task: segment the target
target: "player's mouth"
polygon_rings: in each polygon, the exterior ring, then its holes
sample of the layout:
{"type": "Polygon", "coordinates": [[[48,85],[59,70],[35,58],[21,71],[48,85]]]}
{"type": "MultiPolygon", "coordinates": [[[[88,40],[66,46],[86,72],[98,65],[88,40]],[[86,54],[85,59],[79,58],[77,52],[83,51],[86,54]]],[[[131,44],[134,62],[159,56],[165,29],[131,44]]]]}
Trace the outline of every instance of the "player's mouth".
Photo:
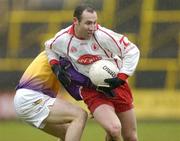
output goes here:
{"type": "Polygon", "coordinates": [[[94,32],[92,31],[88,31],[88,35],[93,35],[94,32]]]}

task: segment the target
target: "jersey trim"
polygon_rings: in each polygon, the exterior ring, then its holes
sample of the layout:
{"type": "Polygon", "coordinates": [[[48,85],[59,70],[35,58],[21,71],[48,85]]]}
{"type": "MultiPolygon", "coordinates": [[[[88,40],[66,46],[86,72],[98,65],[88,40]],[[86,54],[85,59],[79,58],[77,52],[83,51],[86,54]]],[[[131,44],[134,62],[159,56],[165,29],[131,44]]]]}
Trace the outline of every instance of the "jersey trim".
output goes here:
{"type": "Polygon", "coordinates": [[[59,64],[59,61],[54,59],[50,60],[50,65],[59,64]]]}
{"type": "Polygon", "coordinates": [[[110,34],[103,30],[99,28],[100,32],[101,31],[110,37],[114,42],[118,48],[120,52],[120,53],[122,57],[122,52],[120,47],[116,41],[110,34]]]}
{"type": "MultiPolygon", "coordinates": [[[[109,50],[108,49],[106,50],[102,47],[95,36],[94,34],[93,36],[95,40],[98,44],[100,47],[104,52],[108,58],[113,58],[113,53],[109,50]],[[110,54],[110,57],[107,52],[107,50],[110,54]]],[[[117,67],[119,68],[119,66],[116,59],[114,59],[114,61],[117,67]]]]}
{"type": "MultiPolygon", "coordinates": [[[[109,59],[110,57],[106,51],[100,44],[94,34],[93,35],[93,36],[95,40],[100,47],[104,52],[109,59]]],[[[112,53],[111,54],[112,56],[112,53]]]]}
{"type": "Polygon", "coordinates": [[[52,42],[50,45],[50,49],[52,49],[52,46],[55,41],[61,36],[66,33],[68,33],[68,31],[66,31],[56,37],[52,42]]]}
{"type": "Polygon", "coordinates": [[[71,37],[68,43],[67,50],[67,54],[69,57],[70,46],[72,39],[74,36],[71,36],[71,37]]]}

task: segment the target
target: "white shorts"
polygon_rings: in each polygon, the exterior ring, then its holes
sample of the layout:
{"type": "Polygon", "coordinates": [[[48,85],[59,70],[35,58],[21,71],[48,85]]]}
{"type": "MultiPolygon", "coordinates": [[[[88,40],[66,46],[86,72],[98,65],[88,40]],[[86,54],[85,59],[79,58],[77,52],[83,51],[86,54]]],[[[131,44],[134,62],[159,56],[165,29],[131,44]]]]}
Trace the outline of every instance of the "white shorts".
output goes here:
{"type": "Polygon", "coordinates": [[[51,98],[51,97],[46,95],[41,92],[36,91],[28,89],[24,89],[24,88],[22,89],[18,89],[14,98],[14,104],[15,110],[17,114],[17,116],[21,119],[34,126],[38,128],[44,128],[45,124],[44,122],[43,124],[43,120],[48,116],[50,111],[49,110],[48,106],[53,105],[55,101],[56,98],[51,98]]]}

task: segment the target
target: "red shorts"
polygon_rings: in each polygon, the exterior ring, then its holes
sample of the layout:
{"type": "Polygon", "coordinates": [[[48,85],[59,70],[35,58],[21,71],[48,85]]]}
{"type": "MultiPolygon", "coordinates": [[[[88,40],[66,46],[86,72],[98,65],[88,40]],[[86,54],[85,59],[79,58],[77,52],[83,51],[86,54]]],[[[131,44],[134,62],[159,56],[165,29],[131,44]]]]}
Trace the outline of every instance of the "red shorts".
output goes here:
{"type": "Polygon", "coordinates": [[[111,106],[114,107],[115,111],[115,112],[120,113],[118,112],[123,112],[129,110],[133,108],[133,99],[132,94],[129,87],[127,83],[124,84],[124,85],[117,88],[114,91],[116,95],[115,97],[109,98],[102,93],[95,91],[97,90],[87,88],[83,88],[81,92],[81,94],[85,103],[87,104],[88,108],[89,109],[91,113],[93,113],[95,109],[99,106],[103,104],[106,104],[111,106]]]}

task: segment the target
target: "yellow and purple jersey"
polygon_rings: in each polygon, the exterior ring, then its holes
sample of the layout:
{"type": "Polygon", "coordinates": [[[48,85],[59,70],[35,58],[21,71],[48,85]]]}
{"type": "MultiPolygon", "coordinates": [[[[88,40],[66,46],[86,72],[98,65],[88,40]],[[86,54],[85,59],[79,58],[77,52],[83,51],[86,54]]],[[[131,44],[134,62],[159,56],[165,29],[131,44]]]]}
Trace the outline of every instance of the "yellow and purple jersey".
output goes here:
{"type": "Polygon", "coordinates": [[[43,92],[43,93],[52,97],[56,97],[59,89],[60,88],[60,84],[58,80],[55,75],[51,69],[49,62],[48,64],[48,59],[46,54],[44,50],[43,52],[42,52],[38,55],[28,67],[21,78],[19,83],[17,87],[17,89],[21,88],[25,88],[34,90],[43,92]]]}

